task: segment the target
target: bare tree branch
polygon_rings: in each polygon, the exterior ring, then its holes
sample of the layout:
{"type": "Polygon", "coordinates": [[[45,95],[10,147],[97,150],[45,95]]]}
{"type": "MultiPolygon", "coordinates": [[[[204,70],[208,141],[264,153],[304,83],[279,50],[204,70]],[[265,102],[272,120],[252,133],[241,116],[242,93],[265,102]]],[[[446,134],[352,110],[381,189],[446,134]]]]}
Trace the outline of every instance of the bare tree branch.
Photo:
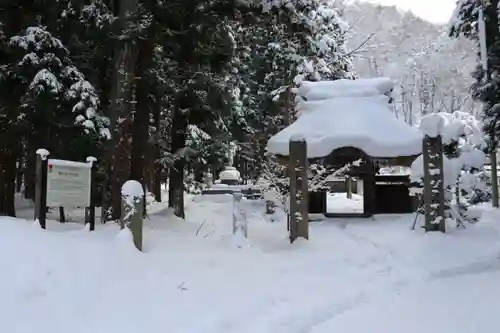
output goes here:
{"type": "Polygon", "coordinates": [[[357,47],[349,52],[348,52],[346,56],[350,56],[357,52],[365,46],[376,34],[377,33],[372,33],[357,47]]]}

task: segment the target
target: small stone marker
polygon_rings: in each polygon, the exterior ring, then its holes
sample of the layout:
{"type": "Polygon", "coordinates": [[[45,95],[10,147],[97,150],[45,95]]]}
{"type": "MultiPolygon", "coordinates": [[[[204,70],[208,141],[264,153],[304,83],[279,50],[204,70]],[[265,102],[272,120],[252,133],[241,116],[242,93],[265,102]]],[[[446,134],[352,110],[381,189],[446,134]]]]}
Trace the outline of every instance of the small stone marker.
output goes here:
{"type": "Polygon", "coordinates": [[[243,197],[241,191],[234,191],[233,194],[233,234],[238,234],[248,238],[247,218],[244,210],[241,206],[241,201],[243,197]]]}
{"type": "Polygon", "coordinates": [[[130,180],[123,184],[121,192],[122,194],[122,208],[120,224],[122,229],[127,228],[131,231],[134,244],[139,251],[142,251],[143,217],[143,210],[145,197],[142,185],[138,181],[130,180]]]}

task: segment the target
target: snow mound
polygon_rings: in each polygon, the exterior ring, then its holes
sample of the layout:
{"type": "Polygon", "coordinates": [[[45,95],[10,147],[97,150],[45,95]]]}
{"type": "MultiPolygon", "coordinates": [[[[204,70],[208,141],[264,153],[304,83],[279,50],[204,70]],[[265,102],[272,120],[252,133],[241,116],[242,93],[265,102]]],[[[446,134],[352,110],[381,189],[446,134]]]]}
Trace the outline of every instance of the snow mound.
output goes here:
{"type": "Polygon", "coordinates": [[[460,158],[465,169],[474,169],[472,168],[478,169],[482,167],[486,162],[487,157],[486,156],[486,155],[483,151],[476,149],[472,150],[463,152],[460,158]]]}
{"type": "Polygon", "coordinates": [[[463,112],[457,111],[452,113],[441,112],[424,116],[421,120],[419,127],[424,134],[430,137],[436,137],[441,135],[444,144],[449,144],[454,141],[458,141],[462,137],[466,136],[472,145],[484,145],[484,141],[480,123],[473,115],[463,112]]]}
{"type": "Polygon", "coordinates": [[[439,114],[432,114],[423,117],[419,126],[421,131],[427,136],[434,138],[442,134],[446,123],[446,118],[439,114]]]}
{"type": "Polygon", "coordinates": [[[289,155],[289,142],[292,137],[302,135],[307,143],[307,152],[308,158],[318,158],[326,156],[336,149],[344,147],[355,147],[374,157],[392,157],[418,155],[422,149],[422,133],[395,117],[388,108],[388,96],[378,95],[380,96],[356,97],[341,97],[317,101],[303,102],[298,105],[300,115],[296,121],[273,137],[268,141],[268,150],[272,153],[285,156],[289,155]]]}
{"type": "Polygon", "coordinates": [[[394,83],[390,78],[381,77],[377,78],[367,78],[352,80],[348,80],[344,79],[332,81],[319,81],[317,82],[303,81],[298,89],[298,93],[308,101],[329,99],[339,97],[354,97],[371,96],[388,94],[394,87],[394,83]]]}
{"type": "Polygon", "coordinates": [[[144,191],[142,186],[138,181],[132,180],[126,181],[123,185],[121,190],[122,196],[127,197],[140,197],[144,196],[144,191]]]}
{"type": "Polygon", "coordinates": [[[36,150],[36,155],[40,155],[43,160],[45,160],[50,154],[48,150],[41,148],[36,150]]]}

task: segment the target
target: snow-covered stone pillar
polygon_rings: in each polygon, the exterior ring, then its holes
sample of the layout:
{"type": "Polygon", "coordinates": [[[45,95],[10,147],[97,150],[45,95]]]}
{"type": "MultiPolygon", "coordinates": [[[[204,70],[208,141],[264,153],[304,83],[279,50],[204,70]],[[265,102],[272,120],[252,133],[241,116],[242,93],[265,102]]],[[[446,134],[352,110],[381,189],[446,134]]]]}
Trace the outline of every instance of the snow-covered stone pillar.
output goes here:
{"type": "Polygon", "coordinates": [[[290,242],[292,243],[299,237],[309,239],[309,232],[308,228],[309,224],[308,217],[308,176],[307,145],[304,138],[294,137],[290,140],[289,146],[290,162],[289,166],[290,186],[290,216],[289,220],[290,242]]]}
{"type": "Polygon", "coordinates": [[[241,205],[241,203],[243,196],[240,190],[233,192],[233,234],[244,237],[244,238],[248,238],[248,233],[246,213],[241,205]]]}
{"type": "Polygon", "coordinates": [[[443,162],[443,147],[441,135],[434,136],[430,136],[426,134],[423,140],[423,155],[424,189],[425,231],[438,231],[445,232],[445,208],[443,162]]]}
{"type": "Polygon", "coordinates": [[[126,228],[130,230],[132,234],[134,244],[139,251],[142,251],[143,217],[144,202],[145,198],[143,187],[138,181],[130,180],[123,184],[121,191],[122,197],[122,206],[120,223],[122,229],[126,228]]]}

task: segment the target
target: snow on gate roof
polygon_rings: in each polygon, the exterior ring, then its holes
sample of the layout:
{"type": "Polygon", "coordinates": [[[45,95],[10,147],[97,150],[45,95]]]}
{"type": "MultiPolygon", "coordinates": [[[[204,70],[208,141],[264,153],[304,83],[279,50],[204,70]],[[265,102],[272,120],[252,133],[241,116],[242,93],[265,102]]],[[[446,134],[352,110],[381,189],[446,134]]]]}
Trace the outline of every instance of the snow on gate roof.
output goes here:
{"type": "Polygon", "coordinates": [[[341,80],[329,82],[320,82],[315,90],[313,81],[306,84],[307,89],[299,89],[299,94],[309,100],[298,102],[299,117],[295,122],[271,138],[268,143],[268,150],[272,153],[285,156],[289,156],[289,142],[291,138],[304,138],[307,143],[308,153],[308,158],[316,158],[325,157],[338,148],[347,147],[353,147],[362,150],[371,157],[386,158],[417,155],[421,153],[423,135],[419,130],[396,118],[389,108],[388,98],[383,91],[388,91],[387,80],[380,79],[358,80],[357,84],[348,80],[341,80]],[[349,81],[345,85],[341,81],[349,81]]]}

